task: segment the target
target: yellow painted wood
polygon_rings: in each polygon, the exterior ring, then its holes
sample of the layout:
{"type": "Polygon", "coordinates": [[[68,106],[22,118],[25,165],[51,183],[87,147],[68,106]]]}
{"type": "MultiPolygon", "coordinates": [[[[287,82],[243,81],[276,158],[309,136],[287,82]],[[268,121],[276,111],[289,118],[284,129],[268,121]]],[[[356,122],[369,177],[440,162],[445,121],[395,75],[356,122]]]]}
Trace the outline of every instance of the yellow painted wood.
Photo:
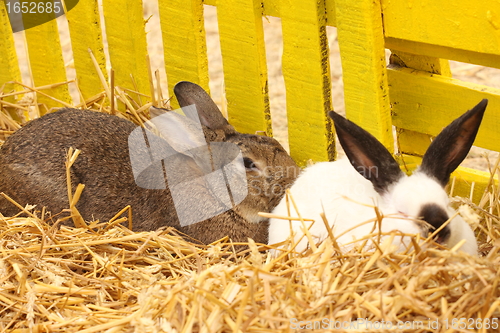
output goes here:
{"type": "Polygon", "coordinates": [[[431,142],[431,136],[426,134],[400,128],[396,128],[396,143],[398,148],[398,152],[410,155],[424,156],[423,155],[429,146],[431,142]]]}
{"type": "Polygon", "coordinates": [[[262,4],[263,14],[267,16],[271,16],[278,17],[280,16],[279,11],[280,0],[262,0],[261,2],[262,4]]]}
{"type": "MultiPolygon", "coordinates": [[[[490,174],[486,172],[464,167],[459,167],[452,175],[452,177],[455,177],[455,183],[452,195],[466,198],[470,198],[474,203],[479,203],[490,182],[490,174]],[[471,194],[471,189],[472,191],[472,197],[471,194]]],[[[498,178],[495,182],[497,184],[498,182],[498,178]]],[[[450,184],[449,187],[450,190],[450,184]]]]}
{"type": "MultiPolygon", "coordinates": [[[[115,85],[135,90],[130,75],[132,74],[137,85],[139,92],[146,95],[150,96],[150,89],[147,62],[146,58],[147,52],[147,48],[145,30],[145,23],[143,17],[142,1],[112,0],[103,0],[103,6],[107,38],[111,65],[115,73],[115,85]]],[[[138,98],[138,96],[130,95],[134,98],[138,98]]]]}
{"type": "MultiPolygon", "coordinates": [[[[208,65],[204,24],[203,13],[203,5],[201,0],[171,0],[167,1],[159,1],[160,20],[163,38],[164,56],[169,89],[171,97],[173,94],[173,88],[176,83],[180,81],[190,81],[198,84],[209,93],[208,80],[208,65]]],[[[178,107],[175,101],[172,100],[174,107],[178,107]]]]}
{"type": "MultiPolygon", "coordinates": [[[[262,3],[263,11],[263,15],[268,16],[281,17],[280,12],[280,0],[263,0],[262,3]]],[[[335,0],[325,0],[325,6],[327,18],[327,26],[336,26],[335,21],[336,23],[335,14],[335,0]]],[[[203,0],[203,4],[210,5],[217,6],[217,1],[215,0],[203,0]]],[[[221,1],[219,0],[219,4],[221,1]]]]}
{"type": "Polygon", "coordinates": [[[280,0],[280,11],[282,20],[283,42],[283,72],[286,88],[286,95],[290,151],[291,155],[299,165],[304,166],[309,158],[316,161],[334,160],[335,156],[335,148],[331,122],[327,116],[327,111],[332,110],[331,101],[331,84],[328,58],[329,52],[325,26],[326,22],[325,8],[323,1],[308,1],[280,0]]]}
{"type": "Polygon", "coordinates": [[[330,26],[336,27],[336,11],[335,0],[325,0],[326,13],[327,17],[327,25],[330,26]]]}
{"type": "MultiPolygon", "coordinates": [[[[447,77],[451,77],[451,73],[448,61],[432,57],[420,56],[408,53],[397,51],[392,51],[390,58],[391,67],[395,65],[424,71],[435,74],[439,74],[447,77]]],[[[397,128],[397,145],[399,153],[423,156],[431,142],[431,136],[427,134],[417,132],[401,128],[397,128]]]]}
{"type": "Polygon", "coordinates": [[[428,72],[434,74],[439,74],[447,77],[451,77],[451,72],[448,60],[425,56],[417,55],[401,51],[392,51],[390,58],[390,65],[396,65],[400,67],[406,67],[428,72]]]}
{"type": "Polygon", "coordinates": [[[261,1],[257,0],[242,1],[238,0],[225,0],[217,2],[217,8],[220,40],[223,63],[224,77],[229,119],[230,123],[238,130],[242,132],[252,133],[256,131],[265,131],[272,136],[268,90],[268,82],[262,18],[262,12],[261,1]]]}
{"type": "Polygon", "coordinates": [[[500,68],[500,60],[498,55],[477,52],[458,49],[442,46],[422,43],[387,37],[385,42],[388,49],[399,50],[411,53],[434,57],[459,61],[469,63],[491,67],[500,68]]]}
{"type": "Polygon", "coordinates": [[[341,55],[343,74],[345,104],[347,117],[371,133],[392,153],[394,149],[390,108],[389,101],[381,11],[379,0],[336,0],[336,8],[338,36],[341,55]]]}
{"type": "MultiPolygon", "coordinates": [[[[455,177],[452,195],[466,198],[470,198],[472,188],[472,201],[478,204],[490,181],[490,176],[489,172],[486,172],[464,167],[459,167],[452,173],[450,182],[447,187],[449,194],[452,188],[451,184],[455,177]]],[[[423,158],[404,154],[396,157],[401,166],[403,171],[410,174],[421,164],[423,158]]],[[[495,183],[498,184],[498,179],[496,176],[495,183]]]]}
{"type": "MultiPolygon", "coordinates": [[[[55,19],[29,29],[25,30],[30,66],[35,86],[39,87],[67,81],[66,72],[62,55],[62,52],[57,25],[55,19]]],[[[67,85],[62,85],[45,91],[43,92],[63,102],[71,103],[71,98],[69,94],[67,85]]],[[[46,104],[49,107],[60,107],[64,106],[44,96],[38,95],[37,102],[46,104]]],[[[45,14],[54,16],[54,14],[45,14]]],[[[41,110],[43,114],[43,108],[41,110]]]]}
{"type": "Polygon", "coordinates": [[[391,99],[394,125],[398,127],[432,135],[436,135],[454,119],[473,107],[483,98],[489,98],[489,103],[476,140],[475,145],[491,150],[500,151],[500,90],[480,85],[463,82],[458,80],[411,69],[402,68],[400,69],[389,69],[388,74],[391,90],[391,99]]]}
{"type": "MultiPolygon", "coordinates": [[[[21,81],[21,79],[17,57],[15,49],[12,31],[8,15],[5,6],[5,2],[0,2],[0,37],[0,50],[3,50],[0,53],[0,88],[8,81],[21,81]]],[[[11,85],[4,87],[4,93],[12,89],[11,85]]]]}
{"type": "Polygon", "coordinates": [[[484,0],[471,2],[470,0],[382,0],[382,5],[384,16],[384,29],[386,37],[401,39],[416,42],[436,45],[494,55],[500,55],[500,2],[496,0],[484,0]]]}
{"type": "MultiPolygon", "coordinates": [[[[280,16],[279,11],[279,1],[281,0],[263,0],[262,3],[263,11],[263,15],[270,16],[278,17],[280,16]]],[[[223,1],[219,0],[220,1],[212,0],[203,0],[203,3],[207,5],[211,5],[215,6],[223,1]]]]}
{"type": "Polygon", "coordinates": [[[90,47],[103,73],[107,79],[106,63],[101,31],[98,4],[97,0],[88,0],[86,1],[81,1],[72,9],[66,15],[68,21],[70,32],[71,42],[74,58],[74,64],[80,89],[85,99],[104,91],[88,51],[90,47]]]}

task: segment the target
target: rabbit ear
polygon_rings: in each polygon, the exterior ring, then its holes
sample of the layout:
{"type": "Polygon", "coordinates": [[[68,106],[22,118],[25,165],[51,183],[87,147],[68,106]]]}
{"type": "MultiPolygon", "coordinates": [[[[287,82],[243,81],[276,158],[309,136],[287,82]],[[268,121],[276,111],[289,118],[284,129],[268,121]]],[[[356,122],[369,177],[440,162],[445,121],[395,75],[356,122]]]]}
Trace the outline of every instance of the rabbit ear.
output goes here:
{"type": "Polygon", "coordinates": [[[465,158],[469,151],[474,141],[483,117],[488,101],[484,99],[473,108],[455,120],[444,129],[433,141],[424,155],[420,171],[437,179],[440,184],[444,187],[448,182],[451,174],[465,158]]]}
{"type": "Polygon", "coordinates": [[[328,115],[333,119],[337,135],[344,150],[351,163],[354,167],[362,176],[371,181],[376,191],[380,194],[386,192],[389,186],[401,178],[403,174],[398,164],[394,159],[389,151],[372,135],[357,125],[332,111],[328,115]]]}
{"type": "Polygon", "coordinates": [[[184,107],[195,104],[202,124],[211,129],[214,130],[220,129],[227,133],[235,133],[234,129],[223,116],[216,104],[204,90],[198,85],[194,83],[186,81],[181,81],[175,85],[174,92],[181,107],[184,107]]]}
{"type": "Polygon", "coordinates": [[[157,115],[149,121],[145,123],[146,128],[162,137],[178,152],[185,152],[192,148],[203,146],[207,144],[202,127],[199,120],[194,105],[191,105],[183,108],[185,115],[181,115],[173,111],[169,111],[153,107],[150,107],[150,115],[157,115]]]}

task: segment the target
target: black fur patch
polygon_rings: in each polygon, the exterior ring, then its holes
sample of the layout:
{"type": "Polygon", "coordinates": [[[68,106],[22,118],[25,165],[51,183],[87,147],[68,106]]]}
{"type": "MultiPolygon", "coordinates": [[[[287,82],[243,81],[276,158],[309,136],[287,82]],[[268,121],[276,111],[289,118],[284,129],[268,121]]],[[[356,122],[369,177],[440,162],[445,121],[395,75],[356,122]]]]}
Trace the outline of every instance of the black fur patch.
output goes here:
{"type": "MultiPolygon", "coordinates": [[[[436,204],[427,204],[422,207],[418,217],[425,221],[434,227],[434,230],[439,228],[444,223],[450,218],[444,209],[436,204]]],[[[449,226],[444,227],[437,235],[437,241],[440,243],[445,242],[449,238],[450,234],[450,230],[449,226]]],[[[433,232],[433,230],[430,231],[433,232]]]]}
{"type": "Polygon", "coordinates": [[[484,98],[481,102],[448,125],[433,141],[424,155],[420,169],[426,174],[435,178],[444,187],[448,183],[451,172],[454,171],[467,155],[474,141],[483,117],[488,101],[484,98]]]}
{"type": "Polygon", "coordinates": [[[371,134],[354,123],[332,111],[327,114],[333,119],[337,135],[340,143],[350,162],[357,172],[372,183],[376,191],[380,194],[384,194],[392,184],[396,183],[403,175],[399,165],[385,146],[381,143],[371,134]]]}

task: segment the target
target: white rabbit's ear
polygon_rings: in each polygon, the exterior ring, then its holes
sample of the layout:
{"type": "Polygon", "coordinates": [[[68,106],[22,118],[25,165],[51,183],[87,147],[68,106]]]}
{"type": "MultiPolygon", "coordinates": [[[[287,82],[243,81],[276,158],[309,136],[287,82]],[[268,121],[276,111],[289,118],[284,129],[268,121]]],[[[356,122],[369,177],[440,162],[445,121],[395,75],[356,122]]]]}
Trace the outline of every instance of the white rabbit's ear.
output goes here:
{"type": "Polygon", "coordinates": [[[469,151],[474,141],[483,117],[488,101],[484,99],[473,108],[455,120],[444,129],[433,141],[424,155],[422,163],[419,170],[426,174],[435,178],[444,187],[448,182],[451,174],[465,158],[469,151]]]}
{"type": "Polygon", "coordinates": [[[357,125],[332,111],[328,115],[333,119],[336,131],[339,141],[352,165],[362,176],[371,181],[376,191],[380,194],[386,192],[389,186],[399,180],[403,174],[398,164],[394,159],[389,151],[372,135],[357,125]]]}
{"type": "Polygon", "coordinates": [[[234,129],[223,116],[216,104],[204,90],[198,85],[194,83],[186,81],[181,81],[176,84],[174,88],[174,93],[181,107],[189,106],[194,104],[197,109],[201,123],[205,126],[213,130],[221,129],[228,134],[236,132],[234,129]]]}

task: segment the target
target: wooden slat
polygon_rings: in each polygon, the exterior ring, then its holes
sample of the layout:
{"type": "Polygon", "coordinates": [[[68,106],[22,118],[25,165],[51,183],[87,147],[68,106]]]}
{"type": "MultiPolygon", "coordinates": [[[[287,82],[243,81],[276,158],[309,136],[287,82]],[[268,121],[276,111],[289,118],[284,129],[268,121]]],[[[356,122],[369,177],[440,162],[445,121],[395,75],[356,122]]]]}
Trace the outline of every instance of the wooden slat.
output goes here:
{"type": "MultiPolygon", "coordinates": [[[[390,58],[391,64],[395,64],[400,66],[428,72],[434,74],[439,74],[447,77],[451,77],[451,73],[448,61],[436,58],[416,55],[397,51],[393,51],[390,58]]],[[[427,134],[417,132],[401,128],[397,128],[397,139],[398,151],[403,154],[417,155],[422,156],[424,154],[431,142],[431,136],[427,134]]]]}
{"type": "MultiPolygon", "coordinates": [[[[490,181],[490,176],[489,172],[482,171],[464,167],[459,167],[452,173],[449,185],[447,187],[449,193],[451,190],[451,183],[454,182],[452,195],[466,198],[470,198],[471,190],[473,190],[472,201],[478,204],[490,181]]],[[[396,158],[403,168],[403,171],[412,173],[421,163],[423,158],[409,155],[398,155],[396,158]]],[[[495,177],[496,184],[498,184],[498,177],[495,177]]]]}
{"type": "MultiPolygon", "coordinates": [[[[30,65],[35,87],[50,85],[67,81],[66,71],[62,55],[62,50],[56,21],[54,19],[45,23],[26,30],[25,31],[30,65]]],[[[49,90],[44,90],[43,92],[55,98],[64,102],[70,103],[71,101],[67,85],[63,85],[49,90]]],[[[49,107],[62,107],[63,105],[43,96],[38,95],[38,102],[46,104],[49,107]]],[[[42,114],[44,109],[41,109],[42,114]]]]}
{"type": "Polygon", "coordinates": [[[330,26],[336,27],[337,26],[336,21],[336,1],[334,0],[325,0],[326,9],[327,21],[327,25],[330,26]]]}
{"type": "Polygon", "coordinates": [[[95,68],[88,51],[90,49],[96,58],[103,74],[107,77],[105,56],[102,38],[98,6],[97,0],[90,1],[80,1],[79,4],[72,9],[66,14],[68,21],[74,58],[74,63],[79,87],[85,99],[95,95],[104,90],[96,72],[95,68]]]}
{"type": "Polygon", "coordinates": [[[404,51],[410,53],[439,58],[453,60],[485,66],[489,67],[500,68],[500,59],[498,55],[487,54],[441,46],[410,41],[388,37],[386,40],[386,47],[390,49],[404,51]]]}
{"type": "MultiPolygon", "coordinates": [[[[184,0],[172,0],[168,1],[159,1],[160,20],[163,38],[164,56],[169,89],[172,96],[174,84],[180,81],[190,81],[199,84],[209,93],[208,80],[208,65],[205,34],[203,12],[203,5],[201,0],[186,1],[184,0]]],[[[177,107],[177,103],[172,104],[177,107]]]]}
{"type": "Polygon", "coordinates": [[[338,36],[342,62],[345,103],[347,117],[371,133],[385,145],[391,152],[394,150],[388,91],[383,33],[380,0],[361,0],[357,1],[347,0],[337,0],[336,5],[338,36]]]}
{"type": "MultiPolygon", "coordinates": [[[[5,82],[12,81],[21,81],[19,67],[14,42],[12,31],[8,15],[5,6],[5,2],[0,2],[0,36],[3,36],[0,39],[0,56],[0,88],[5,82]]],[[[6,87],[6,90],[10,87],[6,87]]]]}
{"type": "MultiPolygon", "coordinates": [[[[103,0],[103,5],[107,39],[109,47],[109,52],[111,65],[115,72],[115,85],[131,89],[135,89],[130,76],[132,74],[139,90],[143,94],[150,95],[150,90],[147,61],[146,59],[147,49],[145,30],[145,23],[143,17],[142,1],[112,0],[103,0]]],[[[133,99],[138,97],[132,94],[133,99]]]]}
{"type": "Polygon", "coordinates": [[[261,1],[263,4],[263,14],[267,16],[271,16],[278,17],[280,16],[280,9],[279,11],[280,5],[280,0],[265,0],[261,1]]]}
{"type": "Polygon", "coordinates": [[[255,0],[244,1],[236,0],[219,1],[217,8],[221,49],[223,59],[224,75],[228,108],[229,121],[239,131],[250,133],[257,131],[265,131],[272,136],[268,90],[268,82],[263,30],[261,1],[255,0]]]}
{"type": "Polygon", "coordinates": [[[493,55],[500,55],[500,3],[496,0],[484,0],[472,2],[468,0],[421,0],[417,1],[399,0],[382,0],[384,17],[384,29],[386,37],[412,41],[420,43],[436,45],[457,49],[493,55]]]}
{"type": "Polygon", "coordinates": [[[283,72],[286,88],[287,111],[290,151],[291,155],[298,164],[303,166],[309,158],[318,161],[333,160],[335,156],[335,148],[331,122],[326,114],[331,108],[331,84],[328,59],[329,53],[326,32],[326,19],[324,1],[307,1],[281,0],[280,11],[282,19],[283,41],[284,45],[283,54],[283,72]]]}
{"type": "MultiPolygon", "coordinates": [[[[278,17],[280,16],[279,11],[279,1],[281,0],[265,0],[261,1],[263,4],[263,15],[270,16],[278,17]]],[[[207,5],[211,5],[216,6],[217,2],[216,0],[203,0],[203,3],[207,5]]]]}
{"type": "Polygon", "coordinates": [[[398,70],[394,69],[389,70],[389,80],[391,87],[391,102],[393,106],[393,121],[395,126],[435,136],[454,119],[473,107],[483,98],[489,98],[489,103],[484,118],[476,139],[475,145],[491,150],[500,151],[500,100],[500,90],[476,84],[467,83],[454,79],[403,68],[398,70]]]}
{"type": "MultiPolygon", "coordinates": [[[[486,172],[464,167],[459,167],[452,175],[455,179],[455,183],[452,195],[466,198],[470,198],[475,204],[479,203],[490,181],[490,176],[489,172],[486,172]],[[471,190],[473,190],[472,197],[471,194],[471,190]]],[[[496,178],[494,183],[498,184],[498,179],[496,178]]]]}

